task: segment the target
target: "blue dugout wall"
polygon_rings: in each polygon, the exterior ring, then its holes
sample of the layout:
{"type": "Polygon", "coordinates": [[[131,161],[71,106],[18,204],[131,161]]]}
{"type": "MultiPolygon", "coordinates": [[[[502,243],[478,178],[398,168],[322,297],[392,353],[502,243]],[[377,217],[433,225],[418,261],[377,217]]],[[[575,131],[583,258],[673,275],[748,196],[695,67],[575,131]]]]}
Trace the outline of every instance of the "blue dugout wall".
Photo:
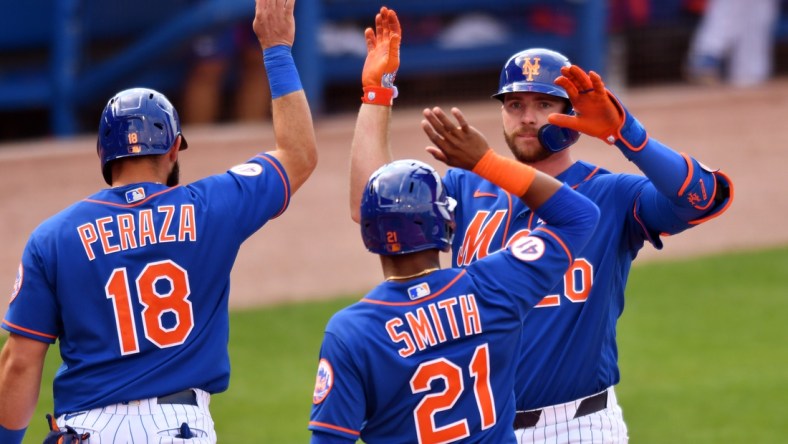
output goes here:
{"type": "MultiPolygon", "coordinates": [[[[166,90],[181,81],[191,40],[200,34],[247,20],[251,28],[255,4],[249,0],[26,0],[14,4],[12,13],[0,15],[0,111],[46,109],[50,118],[50,134],[66,136],[94,129],[79,127],[77,116],[81,108],[101,106],[111,93],[124,88],[143,85],[166,90]]],[[[516,29],[505,42],[463,49],[444,49],[432,42],[408,43],[408,29],[404,30],[400,74],[412,77],[422,74],[461,73],[465,70],[498,69],[510,54],[526,47],[544,46],[560,51],[585,68],[602,72],[606,62],[606,0],[348,0],[296,0],[297,33],[294,54],[311,106],[317,115],[324,109],[326,87],[331,84],[359,82],[363,56],[349,54],[329,56],[321,52],[318,35],[322,22],[356,20],[370,26],[381,4],[395,9],[400,16],[423,16],[483,12],[507,15],[536,6],[553,8],[572,22],[571,32],[555,33],[521,27],[516,29]]]]}

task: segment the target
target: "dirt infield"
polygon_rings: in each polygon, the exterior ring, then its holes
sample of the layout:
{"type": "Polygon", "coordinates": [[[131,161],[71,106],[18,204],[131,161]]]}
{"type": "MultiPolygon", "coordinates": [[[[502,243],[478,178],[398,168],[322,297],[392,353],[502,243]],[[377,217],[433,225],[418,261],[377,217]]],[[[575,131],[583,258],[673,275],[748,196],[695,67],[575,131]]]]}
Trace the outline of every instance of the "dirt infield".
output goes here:
{"type": "MultiPolygon", "coordinates": [[[[765,86],[747,90],[700,89],[686,86],[632,90],[622,95],[625,104],[645,125],[652,136],[674,148],[694,155],[710,167],[722,167],[735,182],[735,202],[726,215],[666,241],[661,254],[647,246],[640,255],[647,261],[788,243],[788,231],[782,228],[788,214],[788,130],[788,79],[779,79],[765,86]]],[[[319,166],[309,182],[295,195],[287,212],[251,238],[241,250],[232,277],[232,306],[241,307],[362,292],[382,279],[377,259],[363,249],[357,226],[350,220],[348,206],[348,155],[355,114],[319,118],[316,124],[320,155],[319,166]]],[[[0,145],[0,207],[3,213],[0,234],[0,284],[10,292],[20,256],[28,235],[40,221],[104,186],[99,171],[93,135],[65,140],[45,140],[0,145]]],[[[221,171],[273,146],[271,124],[256,126],[185,127],[191,148],[181,155],[182,178],[185,183],[221,171]]],[[[428,141],[419,128],[420,108],[397,108],[392,127],[392,139],[395,155],[433,162],[422,150],[428,141]]],[[[504,153],[498,104],[491,100],[471,103],[432,103],[424,105],[460,106],[472,124],[484,132],[491,144],[504,153]]],[[[574,155],[619,171],[637,172],[616,150],[585,136],[574,149],[574,155]]]]}

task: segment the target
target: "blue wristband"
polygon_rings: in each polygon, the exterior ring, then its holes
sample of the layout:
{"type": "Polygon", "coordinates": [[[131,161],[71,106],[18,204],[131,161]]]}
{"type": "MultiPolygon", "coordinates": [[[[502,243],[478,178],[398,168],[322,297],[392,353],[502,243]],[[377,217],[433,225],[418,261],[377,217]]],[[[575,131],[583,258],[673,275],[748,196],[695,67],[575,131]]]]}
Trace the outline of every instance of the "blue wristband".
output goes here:
{"type": "Polygon", "coordinates": [[[284,45],[278,45],[265,49],[263,52],[265,66],[269,82],[272,99],[275,99],[290,93],[303,89],[291,52],[291,47],[284,45]]]}
{"type": "Polygon", "coordinates": [[[0,443],[7,444],[21,444],[26,431],[27,427],[20,430],[10,430],[0,425],[0,443]]]}

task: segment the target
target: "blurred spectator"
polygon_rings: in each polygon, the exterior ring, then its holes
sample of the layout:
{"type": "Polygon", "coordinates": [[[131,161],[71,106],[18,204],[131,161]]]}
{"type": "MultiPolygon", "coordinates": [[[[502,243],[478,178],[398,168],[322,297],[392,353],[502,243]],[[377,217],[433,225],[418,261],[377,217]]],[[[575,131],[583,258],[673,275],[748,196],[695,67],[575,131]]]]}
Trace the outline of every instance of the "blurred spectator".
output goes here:
{"type": "Polygon", "coordinates": [[[611,32],[618,32],[630,28],[635,28],[644,26],[649,22],[652,11],[649,0],[609,0],[609,9],[610,13],[609,28],[611,32]]]}
{"type": "Polygon", "coordinates": [[[258,121],[270,118],[270,93],[262,56],[257,38],[248,23],[244,22],[232,27],[198,37],[193,44],[194,63],[186,80],[181,109],[184,123],[189,124],[213,123],[224,120],[225,90],[229,87],[232,91],[230,119],[241,121],[258,121]]]}
{"type": "Polygon", "coordinates": [[[472,48],[481,46],[502,44],[509,39],[509,32],[505,24],[492,15],[480,12],[474,12],[461,15],[454,20],[441,31],[436,40],[439,47],[445,49],[453,49],[472,48]]]}
{"type": "Polygon", "coordinates": [[[689,81],[705,84],[716,84],[725,82],[735,86],[752,86],[766,81],[772,74],[775,29],[779,11],[779,0],[708,0],[701,20],[693,36],[686,62],[685,73],[689,81]]]}

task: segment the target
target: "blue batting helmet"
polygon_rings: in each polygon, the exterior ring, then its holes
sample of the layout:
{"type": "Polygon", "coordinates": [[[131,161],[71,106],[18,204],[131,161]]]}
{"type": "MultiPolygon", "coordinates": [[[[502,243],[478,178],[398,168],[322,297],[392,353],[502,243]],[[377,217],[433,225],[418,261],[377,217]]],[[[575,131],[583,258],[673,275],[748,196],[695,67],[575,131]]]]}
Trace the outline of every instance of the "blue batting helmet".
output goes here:
{"type": "MultiPolygon", "coordinates": [[[[97,149],[101,161],[102,173],[107,184],[111,184],[111,174],[108,165],[113,160],[127,157],[166,154],[172,146],[178,136],[182,136],[181,128],[177,111],[164,95],[154,90],[145,88],[133,88],[119,92],[109,100],[102,113],[98,134],[97,149]]],[[[186,149],[188,145],[184,137],[181,142],[180,149],[186,149]]]]}
{"type": "Polygon", "coordinates": [[[383,166],[371,175],[364,193],[361,204],[361,231],[364,244],[369,251],[383,255],[399,255],[431,249],[446,251],[450,248],[455,226],[453,212],[455,202],[447,196],[439,174],[429,164],[416,160],[398,160],[383,166]]]}
{"type": "MultiPolygon", "coordinates": [[[[508,59],[501,72],[498,91],[492,96],[503,102],[505,94],[515,92],[533,92],[546,94],[562,98],[567,100],[566,114],[574,113],[566,91],[561,87],[555,84],[554,80],[561,75],[560,71],[562,67],[571,65],[570,60],[558,52],[542,48],[533,48],[516,53],[508,59]]],[[[579,133],[573,130],[548,124],[539,129],[538,137],[543,147],[552,152],[558,152],[570,146],[579,139],[579,133]]]]}
{"type": "Polygon", "coordinates": [[[508,59],[501,71],[498,90],[492,97],[502,101],[506,93],[517,92],[537,92],[568,99],[568,95],[564,89],[554,83],[555,79],[561,75],[560,68],[571,65],[569,59],[557,52],[542,48],[532,48],[516,53],[508,59]]]}

